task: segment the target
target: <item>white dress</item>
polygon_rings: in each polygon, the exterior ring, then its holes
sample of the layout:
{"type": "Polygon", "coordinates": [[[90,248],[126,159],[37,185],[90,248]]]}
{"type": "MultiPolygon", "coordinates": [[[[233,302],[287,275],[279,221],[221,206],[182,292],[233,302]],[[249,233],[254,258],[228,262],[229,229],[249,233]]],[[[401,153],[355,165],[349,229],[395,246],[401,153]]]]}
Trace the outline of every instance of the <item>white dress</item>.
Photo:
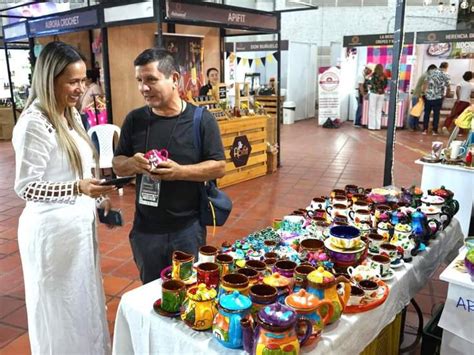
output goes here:
{"type": "MultiPolygon", "coordinates": [[[[25,297],[28,319],[29,338],[33,354],[110,354],[110,342],[105,310],[105,299],[103,291],[95,223],[95,201],[86,195],[74,196],[74,182],[79,178],[74,174],[65,152],[59,147],[55,130],[38,108],[36,102],[23,112],[14,129],[12,142],[15,151],[16,165],[15,191],[21,198],[26,200],[26,206],[19,220],[18,240],[25,285],[25,297]]],[[[79,148],[83,164],[84,177],[91,177],[92,153],[88,144],[73,130],[69,130],[79,148]]],[[[76,120],[80,121],[80,117],[76,111],[76,120]]]]}

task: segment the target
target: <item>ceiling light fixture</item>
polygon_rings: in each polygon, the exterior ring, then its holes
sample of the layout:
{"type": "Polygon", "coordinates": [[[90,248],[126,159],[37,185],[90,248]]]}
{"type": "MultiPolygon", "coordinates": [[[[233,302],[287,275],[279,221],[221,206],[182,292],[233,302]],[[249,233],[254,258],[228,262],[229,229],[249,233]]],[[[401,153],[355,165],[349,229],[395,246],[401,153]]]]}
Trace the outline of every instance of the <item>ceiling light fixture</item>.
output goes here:
{"type": "Polygon", "coordinates": [[[438,4],[438,7],[437,8],[439,13],[445,12],[444,11],[444,3],[440,1],[438,4]]]}
{"type": "Polygon", "coordinates": [[[432,0],[424,0],[423,3],[424,6],[428,6],[432,4],[432,0]]]}
{"type": "Polygon", "coordinates": [[[460,5],[461,9],[467,9],[469,6],[469,2],[467,0],[463,0],[460,5]]]}
{"type": "Polygon", "coordinates": [[[457,9],[457,7],[455,3],[452,3],[449,10],[451,14],[452,14],[456,13],[457,9]]]}

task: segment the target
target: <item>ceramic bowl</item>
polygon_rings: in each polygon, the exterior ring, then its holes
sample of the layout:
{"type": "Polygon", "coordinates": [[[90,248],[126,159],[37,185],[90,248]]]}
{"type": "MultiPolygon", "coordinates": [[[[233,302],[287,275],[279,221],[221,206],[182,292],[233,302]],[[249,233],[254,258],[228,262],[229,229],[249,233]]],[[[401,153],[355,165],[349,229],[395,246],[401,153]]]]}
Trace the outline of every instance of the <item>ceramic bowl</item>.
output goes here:
{"type": "Polygon", "coordinates": [[[471,277],[471,279],[474,278],[474,261],[473,263],[474,257],[474,249],[470,249],[472,250],[469,250],[465,257],[464,262],[466,268],[471,277]]]}
{"type": "Polygon", "coordinates": [[[330,228],[329,234],[330,234],[329,240],[334,247],[345,249],[352,249],[358,247],[361,241],[360,238],[360,230],[352,226],[335,226],[330,228]]]}
{"type": "Polygon", "coordinates": [[[333,261],[337,267],[343,267],[354,266],[360,264],[365,258],[367,254],[366,251],[366,244],[360,240],[359,248],[354,249],[350,250],[346,250],[339,248],[333,246],[328,238],[325,242],[326,251],[331,261],[333,261]]]}

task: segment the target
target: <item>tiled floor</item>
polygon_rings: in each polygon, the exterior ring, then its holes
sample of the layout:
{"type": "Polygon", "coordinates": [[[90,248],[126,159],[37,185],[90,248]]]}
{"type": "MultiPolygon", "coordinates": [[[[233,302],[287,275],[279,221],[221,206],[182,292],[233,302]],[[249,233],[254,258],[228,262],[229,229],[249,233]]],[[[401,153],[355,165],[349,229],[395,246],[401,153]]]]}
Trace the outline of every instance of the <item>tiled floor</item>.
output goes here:
{"type": "MultiPolygon", "coordinates": [[[[386,131],[369,132],[365,129],[355,129],[348,122],[339,129],[330,130],[317,127],[315,120],[309,120],[282,127],[282,166],[276,173],[225,189],[234,200],[234,208],[231,216],[225,226],[218,229],[214,238],[208,237],[209,244],[219,245],[225,240],[232,241],[270,224],[272,219],[300,207],[305,207],[314,196],[326,195],[331,189],[351,183],[366,187],[381,186],[383,181],[385,142],[386,131]]],[[[16,236],[17,225],[24,203],[16,197],[12,189],[14,180],[14,157],[10,142],[0,142],[0,354],[29,354],[26,313],[24,303],[24,289],[16,236]]],[[[122,209],[127,224],[123,228],[110,230],[101,226],[99,231],[105,292],[107,296],[109,329],[112,335],[116,310],[122,294],[140,285],[137,270],[132,259],[127,237],[130,230],[134,207],[134,191],[129,186],[122,197],[113,195],[114,206],[122,209]]],[[[395,153],[394,182],[397,186],[407,186],[414,183],[419,184],[421,179],[421,167],[412,162],[423,153],[429,151],[433,137],[400,130],[397,136],[395,153]]],[[[437,279],[438,272],[416,297],[427,321],[430,317],[432,305],[443,301],[446,296],[447,285],[437,279]]],[[[416,325],[413,311],[408,313],[408,325],[416,325]]],[[[445,141],[446,137],[435,137],[445,141]]]]}

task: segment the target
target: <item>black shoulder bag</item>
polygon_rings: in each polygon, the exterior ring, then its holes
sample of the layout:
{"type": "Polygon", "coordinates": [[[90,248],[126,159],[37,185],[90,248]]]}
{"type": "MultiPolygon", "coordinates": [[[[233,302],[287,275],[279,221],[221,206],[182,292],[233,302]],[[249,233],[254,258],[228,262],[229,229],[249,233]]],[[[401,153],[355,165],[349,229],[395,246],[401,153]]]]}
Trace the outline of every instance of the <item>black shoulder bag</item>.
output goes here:
{"type": "MultiPolygon", "coordinates": [[[[213,226],[214,230],[213,235],[215,232],[215,227],[224,225],[232,209],[232,202],[227,194],[217,188],[216,181],[208,181],[200,184],[200,223],[204,226],[213,226]]],[[[200,129],[203,111],[203,108],[197,107],[195,110],[193,119],[194,137],[194,143],[200,154],[202,160],[202,149],[200,129]]]]}

